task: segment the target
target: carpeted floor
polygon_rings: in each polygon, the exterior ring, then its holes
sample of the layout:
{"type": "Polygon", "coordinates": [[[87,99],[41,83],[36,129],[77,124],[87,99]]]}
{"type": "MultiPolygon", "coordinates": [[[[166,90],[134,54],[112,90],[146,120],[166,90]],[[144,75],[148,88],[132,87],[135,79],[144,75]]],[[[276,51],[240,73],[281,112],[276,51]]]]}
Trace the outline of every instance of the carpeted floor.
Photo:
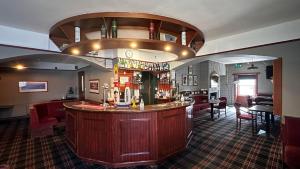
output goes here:
{"type": "MultiPolygon", "coordinates": [[[[230,107],[226,117],[222,113],[220,118],[212,122],[208,113],[197,116],[194,120],[194,133],[193,138],[187,150],[172,157],[162,162],[158,167],[164,169],[164,168],[181,169],[188,168],[199,169],[206,168],[210,169],[219,168],[224,169],[243,168],[251,168],[255,169],[266,168],[281,168],[281,143],[278,137],[272,138],[267,138],[263,136],[252,136],[250,123],[243,123],[241,132],[236,132],[235,127],[235,114],[230,107]]],[[[0,121],[0,164],[9,164],[11,168],[21,169],[25,168],[30,169],[40,169],[44,168],[49,169],[55,168],[60,169],[98,169],[105,168],[104,166],[88,164],[82,161],[76,157],[67,146],[63,134],[57,134],[53,136],[31,139],[28,134],[28,119],[21,119],[12,121],[0,121]]],[[[136,167],[129,168],[134,169],[151,168],[148,166],[140,166],[136,167]]]]}

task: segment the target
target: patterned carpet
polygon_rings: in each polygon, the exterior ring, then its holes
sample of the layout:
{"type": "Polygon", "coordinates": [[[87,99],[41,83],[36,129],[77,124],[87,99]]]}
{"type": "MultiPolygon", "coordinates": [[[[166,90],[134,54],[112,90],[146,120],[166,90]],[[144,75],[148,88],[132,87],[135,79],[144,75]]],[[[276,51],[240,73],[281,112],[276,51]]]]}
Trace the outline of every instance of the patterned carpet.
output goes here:
{"type": "MultiPolygon", "coordinates": [[[[251,168],[255,169],[266,168],[281,168],[281,142],[277,137],[273,138],[268,138],[261,136],[252,136],[251,128],[251,124],[243,123],[241,132],[236,132],[235,127],[235,115],[230,108],[226,117],[222,113],[220,118],[212,122],[208,113],[200,115],[194,119],[194,135],[190,145],[187,150],[172,157],[162,162],[158,167],[163,169],[167,168],[178,169],[190,168],[197,169],[207,168],[209,169],[220,168],[224,169],[245,168],[251,168]]],[[[55,136],[51,136],[40,138],[31,139],[28,134],[28,119],[21,119],[12,121],[0,121],[0,164],[9,164],[11,168],[20,169],[55,169],[100,169],[105,168],[104,166],[88,164],[82,161],[76,157],[67,146],[63,134],[56,132],[55,136]]],[[[140,166],[136,167],[132,167],[129,169],[140,169],[151,168],[148,166],[140,166]]]]}

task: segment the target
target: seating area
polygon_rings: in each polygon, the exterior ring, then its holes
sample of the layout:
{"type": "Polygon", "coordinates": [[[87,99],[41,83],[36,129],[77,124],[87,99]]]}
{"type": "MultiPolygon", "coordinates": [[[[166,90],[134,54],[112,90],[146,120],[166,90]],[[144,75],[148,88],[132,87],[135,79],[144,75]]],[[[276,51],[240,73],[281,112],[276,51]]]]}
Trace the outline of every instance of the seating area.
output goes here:
{"type": "Polygon", "coordinates": [[[35,104],[30,107],[30,126],[31,136],[33,137],[37,137],[49,135],[53,135],[53,126],[63,123],[65,119],[65,113],[63,105],[63,101],[49,101],[51,102],[47,102],[35,104]]]}

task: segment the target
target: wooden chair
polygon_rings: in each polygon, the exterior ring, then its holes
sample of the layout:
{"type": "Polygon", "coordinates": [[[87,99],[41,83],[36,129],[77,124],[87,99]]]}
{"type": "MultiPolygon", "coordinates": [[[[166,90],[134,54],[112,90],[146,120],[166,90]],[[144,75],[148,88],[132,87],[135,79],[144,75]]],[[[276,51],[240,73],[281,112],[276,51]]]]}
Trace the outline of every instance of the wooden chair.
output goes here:
{"type": "Polygon", "coordinates": [[[220,113],[223,108],[225,112],[225,116],[227,116],[226,113],[227,102],[227,98],[225,97],[220,97],[219,99],[221,102],[216,106],[214,107],[218,109],[218,119],[220,117],[220,113]]]}
{"type": "Polygon", "coordinates": [[[256,115],[252,114],[251,115],[247,109],[241,109],[241,104],[239,103],[235,103],[234,106],[236,110],[236,128],[239,132],[241,128],[241,122],[242,118],[244,120],[250,121],[251,119],[252,125],[252,133],[254,136],[256,129],[257,131],[257,119],[256,115]],[[241,111],[243,111],[246,113],[241,113],[241,111]]]}

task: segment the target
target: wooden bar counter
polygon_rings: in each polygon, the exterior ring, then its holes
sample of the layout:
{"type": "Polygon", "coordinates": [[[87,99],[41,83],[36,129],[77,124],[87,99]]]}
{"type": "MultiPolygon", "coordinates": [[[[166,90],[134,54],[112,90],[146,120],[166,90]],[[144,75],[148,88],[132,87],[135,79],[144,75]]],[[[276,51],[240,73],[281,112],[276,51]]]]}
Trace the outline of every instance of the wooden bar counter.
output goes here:
{"type": "Polygon", "coordinates": [[[64,104],[67,112],[66,129],[66,137],[74,152],[81,158],[90,162],[100,163],[109,167],[122,167],[140,165],[154,165],[167,157],[185,149],[191,135],[191,106],[187,103],[177,103],[173,102],[155,105],[151,105],[145,106],[144,110],[134,109],[103,108],[96,105],[92,105],[87,102],[68,102],[64,104]]]}

